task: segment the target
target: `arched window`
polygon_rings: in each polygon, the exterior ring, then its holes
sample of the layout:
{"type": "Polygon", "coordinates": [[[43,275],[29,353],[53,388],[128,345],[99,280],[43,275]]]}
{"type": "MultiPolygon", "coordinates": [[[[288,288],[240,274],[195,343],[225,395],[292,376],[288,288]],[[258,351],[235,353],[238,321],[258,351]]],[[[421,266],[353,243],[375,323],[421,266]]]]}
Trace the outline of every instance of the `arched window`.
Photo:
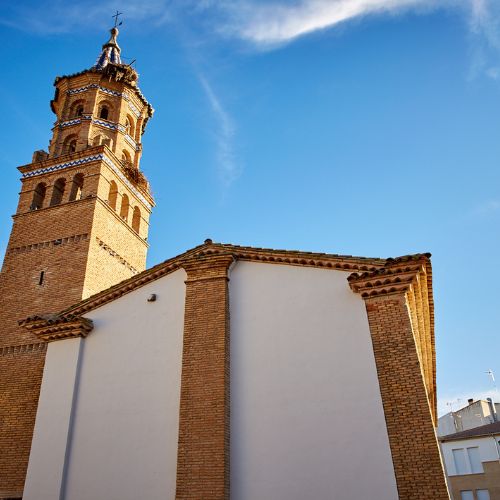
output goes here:
{"type": "Polygon", "coordinates": [[[117,197],[118,191],[116,182],[112,181],[110,183],[108,198],[108,202],[110,207],[114,210],[116,210],[117,197]]]}
{"type": "Polygon", "coordinates": [[[134,138],[135,130],[134,122],[133,118],[129,115],[127,115],[126,119],[125,128],[126,134],[127,134],[133,138],[134,138]]]}
{"type": "Polygon", "coordinates": [[[44,201],[46,193],[46,184],[42,182],[37,185],[34,191],[32,203],[30,209],[32,210],[36,210],[42,208],[43,206],[44,201]]]}
{"type": "Polygon", "coordinates": [[[83,173],[79,173],[74,176],[72,183],[71,191],[70,195],[69,200],[70,201],[78,200],[82,198],[82,194],[84,179],[83,173]]]}
{"type": "Polygon", "coordinates": [[[129,199],[127,195],[123,193],[122,198],[120,212],[120,217],[126,221],[127,221],[128,217],[129,207],[129,199]]]}
{"type": "Polygon", "coordinates": [[[77,148],[77,136],[75,135],[69,135],[65,140],[63,144],[62,153],[65,154],[70,154],[75,152],[77,148]]]}
{"type": "Polygon", "coordinates": [[[112,140],[104,135],[98,135],[94,137],[92,146],[107,145],[111,150],[112,144],[112,140]]]}
{"type": "Polygon", "coordinates": [[[139,207],[135,206],[133,211],[132,224],[132,228],[138,233],[139,233],[141,220],[141,213],[139,207]]]}
{"type": "Polygon", "coordinates": [[[131,158],[130,153],[126,150],[122,150],[122,158],[121,158],[123,162],[127,163],[131,163],[131,158]]]}
{"type": "Polygon", "coordinates": [[[52,197],[51,199],[50,206],[54,206],[60,204],[62,201],[64,193],[66,181],[64,178],[59,178],[55,183],[53,187],[52,197]]]}
{"type": "Polygon", "coordinates": [[[109,118],[109,109],[108,105],[104,104],[105,105],[101,105],[99,112],[99,118],[106,120],[110,119],[109,118]]]}
{"type": "Polygon", "coordinates": [[[84,103],[81,99],[72,104],[70,109],[69,118],[77,118],[82,116],[84,111],[84,103]]]}

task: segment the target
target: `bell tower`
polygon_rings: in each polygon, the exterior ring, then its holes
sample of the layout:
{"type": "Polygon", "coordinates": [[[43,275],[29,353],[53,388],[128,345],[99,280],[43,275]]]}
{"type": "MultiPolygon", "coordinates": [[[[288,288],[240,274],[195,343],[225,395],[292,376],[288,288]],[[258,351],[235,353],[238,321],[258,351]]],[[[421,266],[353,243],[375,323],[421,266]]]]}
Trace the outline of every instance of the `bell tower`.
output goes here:
{"type": "Polygon", "coordinates": [[[117,39],[118,29],[114,27],[94,66],[77,73],[56,78],[54,98],[50,106],[56,116],[48,151],[35,151],[31,163],[20,167],[22,187],[0,278],[0,498],[21,498],[27,466],[45,356],[45,345],[18,325],[18,320],[34,315],[56,312],[111,286],[145,269],[149,220],[154,203],[146,176],[139,170],[142,151],[141,139],[153,109],[139,89],[137,72],[129,65],[122,63],[117,39]]]}

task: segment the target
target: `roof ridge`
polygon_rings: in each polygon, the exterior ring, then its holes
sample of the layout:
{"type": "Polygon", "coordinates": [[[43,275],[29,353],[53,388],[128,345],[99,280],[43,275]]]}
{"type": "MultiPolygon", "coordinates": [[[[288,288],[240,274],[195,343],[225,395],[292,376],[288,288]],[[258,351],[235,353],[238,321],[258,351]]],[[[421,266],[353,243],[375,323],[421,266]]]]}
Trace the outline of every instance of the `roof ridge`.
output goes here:
{"type": "Polygon", "coordinates": [[[210,239],[206,239],[203,243],[158,264],[70,306],[57,313],[57,316],[80,315],[104,304],[180,268],[182,262],[194,257],[226,252],[232,253],[239,260],[257,261],[280,264],[326,268],[342,271],[363,271],[369,273],[384,269],[388,262],[394,263],[402,259],[412,260],[431,254],[416,254],[389,259],[351,256],[347,255],[320,253],[291,250],[273,249],[245,246],[214,242],[210,239]]]}
{"type": "Polygon", "coordinates": [[[439,441],[450,441],[468,438],[473,437],[488,436],[494,434],[500,434],[500,421],[491,422],[491,423],[480,426],[439,437],[439,441]]]}

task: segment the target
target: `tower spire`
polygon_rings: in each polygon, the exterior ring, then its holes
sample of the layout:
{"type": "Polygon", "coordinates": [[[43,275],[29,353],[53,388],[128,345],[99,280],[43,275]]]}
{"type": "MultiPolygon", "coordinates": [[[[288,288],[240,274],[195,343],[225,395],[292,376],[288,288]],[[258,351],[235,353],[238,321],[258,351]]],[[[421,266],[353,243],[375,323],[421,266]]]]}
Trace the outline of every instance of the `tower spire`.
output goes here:
{"type": "Polygon", "coordinates": [[[116,64],[122,64],[120,54],[121,50],[117,42],[117,37],[119,33],[118,27],[114,26],[110,31],[111,35],[109,40],[103,45],[101,53],[98,58],[94,68],[99,69],[104,69],[109,63],[116,64]]]}

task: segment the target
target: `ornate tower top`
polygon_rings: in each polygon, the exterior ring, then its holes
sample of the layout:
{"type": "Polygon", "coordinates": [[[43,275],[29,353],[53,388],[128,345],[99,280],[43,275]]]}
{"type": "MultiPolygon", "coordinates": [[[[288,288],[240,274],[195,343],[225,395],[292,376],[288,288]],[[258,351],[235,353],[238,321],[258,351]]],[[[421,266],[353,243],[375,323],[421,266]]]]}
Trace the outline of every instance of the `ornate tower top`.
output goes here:
{"type": "Polygon", "coordinates": [[[121,50],[118,44],[116,39],[120,31],[115,26],[110,30],[111,36],[108,42],[102,46],[102,51],[94,67],[96,69],[102,69],[108,65],[108,63],[118,64],[122,64],[120,56],[121,50]]]}
{"type": "Polygon", "coordinates": [[[147,180],[139,170],[142,151],[142,137],[149,119],[155,112],[138,87],[138,72],[129,64],[124,64],[121,59],[121,50],[117,42],[118,29],[116,20],[109,39],[103,46],[97,61],[93,66],[78,73],[56,77],[54,84],[56,88],[54,98],[51,102],[51,107],[56,117],[48,152],[37,151],[33,158],[33,163],[54,160],[77,153],[89,155],[93,147],[105,146],[104,152],[133,184],[148,197],[150,196],[147,180]]]}

